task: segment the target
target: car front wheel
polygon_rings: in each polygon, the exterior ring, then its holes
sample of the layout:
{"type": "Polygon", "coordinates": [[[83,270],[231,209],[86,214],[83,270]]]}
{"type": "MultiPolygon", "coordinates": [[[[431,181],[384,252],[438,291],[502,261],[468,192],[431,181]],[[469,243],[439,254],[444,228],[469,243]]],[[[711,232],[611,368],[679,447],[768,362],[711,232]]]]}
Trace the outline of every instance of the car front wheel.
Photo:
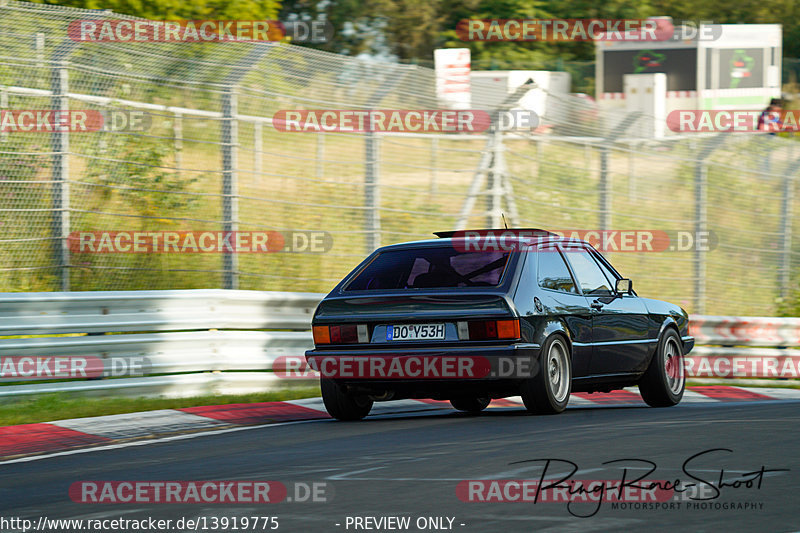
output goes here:
{"type": "Polygon", "coordinates": [[[665,407],[677,405],[682,398],[685,387],[684,361],[680,337],[674,330],[668,329],[661,338],[648,368],[638,384],[641,396],[648,405],[655,407],[665,407]]]}
{"type": "Polygon", "coordinates": [[[571,357],[566,341],[559,335],[553,335],[546,340],[542,349],[540,360],[541,367],[535,376],[527,379],[522,385],[521,394],[524,404],[529,412],[537,414],[556,414],[565,410],[570,396],[572,380],[571,371],[571,357]]]}
{"type": "Polygon", "coordinates": [[[373,405],[373,401],[365,396],[360,396],[346,393],[341,387],[332,380],[325,378],[321,378],[321,386],[322,398],[327,411],[332,417],[339,420],[348,421],[360,420],[368,415],[373,405]]]}

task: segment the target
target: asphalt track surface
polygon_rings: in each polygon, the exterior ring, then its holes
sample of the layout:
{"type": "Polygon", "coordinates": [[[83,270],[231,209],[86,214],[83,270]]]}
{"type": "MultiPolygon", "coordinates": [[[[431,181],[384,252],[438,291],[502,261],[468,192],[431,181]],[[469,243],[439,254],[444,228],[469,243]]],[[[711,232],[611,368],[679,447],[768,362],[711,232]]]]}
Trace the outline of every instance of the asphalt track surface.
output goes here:
{"type": "MultiPolygon", "coordinates": [[[[672,532],[800,531],[798,496],[800,492],[800,401],[767,401],[681,405],[663,410],[644,407],[572,408],[557,416],[529,416],[521,408],[493,409],[475,417],[451,411],[377,416],[354,424],[323,420],[246,427],[235,430],[43,457],[31,461],[0,464],[0,517],[59,518],[170,518],[277,516],[279,531],[440,531],[445,529],[417,528],[417,520],[426,517],[452,517],[452,531],[468,532],[599,531],[668,531],[672,532]],[[708,453],[690,462],[689,471],[705,480],[717,479],[721,470],[729,483],[761,468],[790,470],[764,473],[761,487],[724,487],[718,498],[705,503],[719,508],[689,508],[686,500],[676,509],[612,509],[612,503],[584,503],[567,507],[567,503],[504,503],[463,502],[456,495],[459,480],[539,479],[545,458],[571,461],[577,465],[573,479],[620,479],[621,466],[601,464],[610,460],[627,459],[625,466],[644,468],[633,458],[653,461],[658,469],[646,479],[690,479],[682,469],[686,459],[714,447],[732,450],[708,453]],[[324,483],[325,501],[264,504],[90,504],[73,502],[67,494],[71,483],[84,480],[274,480],[287,485],[290,499],[297,483],[324,483]],[[355,528],[347,517],[410,517],[409,529],[355,528]],[[723,508],[746,503],[756,506],[748,509],[723,508]]],[[[551,463],[549,475],[568,471],[565,463],[551,463]]]]}

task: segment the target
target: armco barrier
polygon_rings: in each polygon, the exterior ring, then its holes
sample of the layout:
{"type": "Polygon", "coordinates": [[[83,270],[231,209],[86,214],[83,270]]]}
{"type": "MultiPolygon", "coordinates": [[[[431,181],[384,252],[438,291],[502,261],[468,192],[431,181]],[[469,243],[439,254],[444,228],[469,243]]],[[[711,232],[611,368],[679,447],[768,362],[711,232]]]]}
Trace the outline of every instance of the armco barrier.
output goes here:
{"type": "Polygon", "coordinates": [[[775,384],[775,379],[788,380],[800,378],[800,350],[790,349],[800,347],[800,318],[713,316],[691,316],[690,333],[695,337],[697,345],[687,358],[686,365],[687,375],[709,383],[720,383],[731,379],[746,380],[761,379],[773,381],[754,382],[749,380],[749,384],[775,384]]]}
{"type": "Polygon", "coordinates": [[[64,292],[46,293],[7,293],[0,295],[0,335],[52,334],[69,333],[226,329],[246,330],[267,329],[308,330],[310,319],[318,303],[324,295],[311,293],[269,292],[212,289],[208,290],[64,292]]]}
{"type": "Polygon", "coordinates": [[[691,316],[691,334],[695,337],[697,344],[704,344],[727,346],[793,347],[800,346],[800,318],[752,317],[717,316],[691,316]]]}
{"type": "MultiPolygon", "coordinates": [[[[146,396],[191,396],[203,394],[237,394],[264,391],[283,387],[313,385],[317,380],[280,378],[270,371],[276,359],[283,356],[301,356],[313,343],[310,332],[310,319],[323,294],[218,290],[178,290],[174,291],[127,291],[48,293],[16,293],[0,295],[0,332],[1,336],[76,334],[81,336],[0,338],[0,358],[34,356],[85,356],[121,362],[123,367],[139,366],[146,375],[139,377],[123,377],[42,383],[32,382],[0,386],[0,396],[15,396],[51,392],[69,392],[99,395],[146,396]]],[[[20,382],[19,377],[1,377],[0,383],[20,382]]]]}
{"type": "MultiPolygon", "coordinates": [[[[183,290],[175,291],[132,291],[48,293],[13,293],[0,295],[0,337],[0,359],[16,357],[82,356],[140,364],[143,376],[51,382],[21,382],[19,378],[1,376],[0,387],[0,398],[51,392],[135,396],[184,396],[247,393],[316,383],[307,379],[283,379],[271,371],[277,358],[284,356],[300,356],[313,344],[309,329],[311,317],[323,294],[216,290],[183,290]],[[72,336],[40,336],[72,334],[72,336]]],[[[698,344],[687,360],[688,376],[707,379],[774,378],[799,378],[800,350],[787,349],[800,346],[800,318],[693,316],[691,330],[698,344]]]]}

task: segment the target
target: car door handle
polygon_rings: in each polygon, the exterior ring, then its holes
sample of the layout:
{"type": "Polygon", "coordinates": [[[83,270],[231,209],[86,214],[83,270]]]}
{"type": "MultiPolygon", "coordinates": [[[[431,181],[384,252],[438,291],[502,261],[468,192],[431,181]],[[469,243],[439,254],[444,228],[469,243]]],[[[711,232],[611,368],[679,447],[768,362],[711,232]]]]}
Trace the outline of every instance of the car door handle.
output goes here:
{"type": "Polygon", "coordinates": [[[604,304],[596,300],[590,304],[591,308],[596,310],[600,310],[603,308],[604,304]]]}

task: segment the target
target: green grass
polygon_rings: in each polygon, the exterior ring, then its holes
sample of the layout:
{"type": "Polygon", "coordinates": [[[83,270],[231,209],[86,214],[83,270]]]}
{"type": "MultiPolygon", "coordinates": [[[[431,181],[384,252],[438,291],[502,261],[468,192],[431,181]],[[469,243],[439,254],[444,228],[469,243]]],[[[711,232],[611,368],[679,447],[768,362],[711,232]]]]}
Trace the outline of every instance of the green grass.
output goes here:
{"type": "Polygon", "coordinates": [[[36,423],[75,418],[138,412],[162,409],[172,409],[197,406],[280,401],[320,396],[319,387],[307,387],[241,395],[210,395],[182,398],[94,398],[76,397],[63,394],[46,394],[6,401],[0,405],[0,426],[36,423]]]}

